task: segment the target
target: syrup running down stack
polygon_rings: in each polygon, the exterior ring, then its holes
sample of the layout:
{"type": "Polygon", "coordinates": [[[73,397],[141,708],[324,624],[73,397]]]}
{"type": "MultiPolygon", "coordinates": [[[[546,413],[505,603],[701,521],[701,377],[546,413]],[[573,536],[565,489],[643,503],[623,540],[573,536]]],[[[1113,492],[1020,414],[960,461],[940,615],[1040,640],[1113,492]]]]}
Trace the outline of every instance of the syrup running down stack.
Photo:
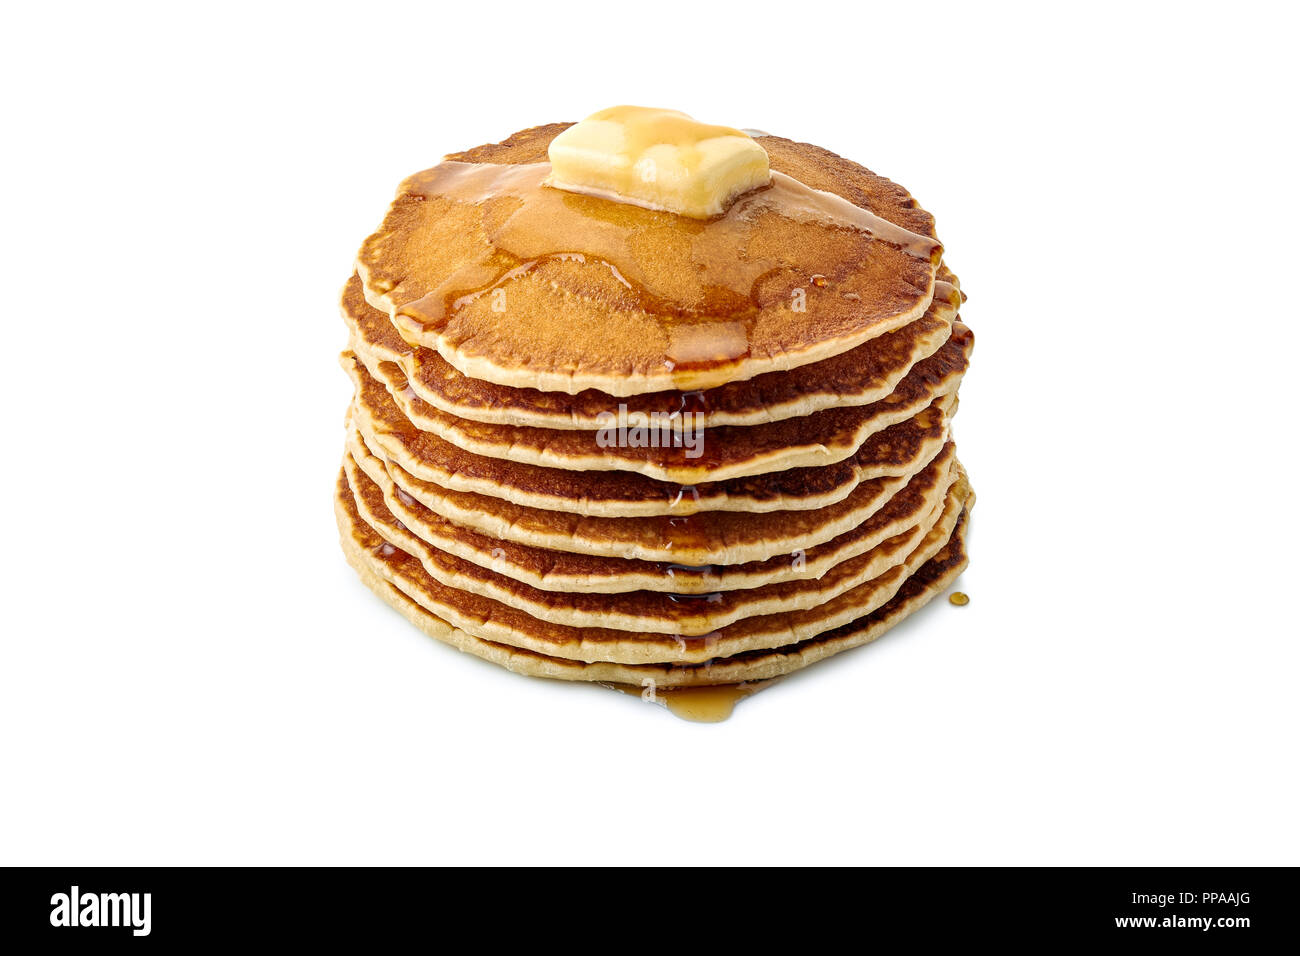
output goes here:
{"type": "Polygon", "coordinates": [[[816,146],[694,123],[678,114],[617,107],[580,124],[541,126],[457,155],[403,183],[379,230],[365,241],[341,299],[350,339],[340,361],[355,385],[335,505],[345,555],[367,585],[429,635],[523,674],[613,684],[698,719],[718,719],[736,699],[791,671],[874,639],[946,588],[966,565],[965,538],[973,496],[949,429],[974,339],[956,313],[964,297],[943,260],[931,218],[897,185],[816,146]],[[577,176],[599,176],[603,157],[586,143],[608,143],[611,123],[623,153],[606,164],[624,177],[583,191],[560,157],[581,155],[577,176]],[[754,142],[767,154],[771,179],[727,190],[727,175],[755,177],[754,142]],[[625,186],[627,169],[645,170],[653,157],[648,187],[625,186]]]}

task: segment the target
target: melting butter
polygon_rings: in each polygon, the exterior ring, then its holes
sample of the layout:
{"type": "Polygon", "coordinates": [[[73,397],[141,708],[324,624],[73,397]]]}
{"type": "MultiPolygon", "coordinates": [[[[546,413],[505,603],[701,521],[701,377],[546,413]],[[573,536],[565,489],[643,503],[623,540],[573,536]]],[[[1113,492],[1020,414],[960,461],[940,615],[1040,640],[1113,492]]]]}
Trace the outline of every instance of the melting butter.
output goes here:
{"type": "Polygon", "coordinates": [[[736,196],[769,183],[770,171],[767,152],[742,130],[701,123],[678,111],[619,105],[596,113],[559,134],[549,146],[549,157],[553,170],[548,186],[700,219],[721,215],[736,196]]]}

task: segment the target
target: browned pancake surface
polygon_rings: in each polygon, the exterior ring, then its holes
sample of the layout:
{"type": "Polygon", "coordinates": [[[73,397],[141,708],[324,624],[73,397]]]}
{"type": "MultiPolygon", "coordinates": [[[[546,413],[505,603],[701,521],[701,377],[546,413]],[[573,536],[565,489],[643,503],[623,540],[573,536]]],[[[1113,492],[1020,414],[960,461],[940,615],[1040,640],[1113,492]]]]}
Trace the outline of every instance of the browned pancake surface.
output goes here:
{"type": "Polygon", "coordinates": [[[474,378],[505,385],[577,393],[591,387],[615,395],[708,388],[830,358],[920,318],[930,304],[940,254],[931,219],[901,187],[825,149],[776,137],[762,138],[774,171],[853,204],[915,237],[915,244],[830,222],[784,215],[777,206],[745,218],[740,202],[717,220],[697,220],[535,185],[512,192],[500,167],[544,163],[548,144],[563,124],[524,130],[502,143],[447,157],[453,164],[490,162],[494,185],[458,191],[464,166],[444,164],[406,179],[379,230],[363,244],[357,263],[369,302],[389,313],[407,341],[435,349],[456,369],[474,378]]]}
{"type": "Polygon", "coordinates": [[[956,400],[951,396],[942,396],[915,416],[870,436],[853,456],[828,466],[795,468],[768,474],[686,485],[622,471],[573,471],[474,454],[412,424],[386,389],[351,358],[344,358],[357,386],[354,408],[355,423],[369,441],[381,447],[377,453],[418,479],[451,490],[495,497],[528,507],[599,516],[683,515],[712,510],[762,511],[814,509],[843,499],[864,480],[883,475],[911,474],[943,445],[947,431],[947,415],[956,400]]]}
{"type": "MultiPolygon", "coordinates": [[[[735,564],[683,564],[680,554],[671,562],[627,557],[636,547],[634,535],[619,539],[622,543],[602,550],[620,552],[615,556],[554,549],[553,545],[583,546],[609,524],[583,531],[555,512],[535,512],[518,522],[503,520],[499,526],[509,537],[486,533],[491,527],[468,527],[452,519],[472,517],[477,512],[456,507],[444,497],[433,500],[444,514],[429,508],[397,485],[384,462],[372,455],[355,431],[348,444],[350,456],[381,491],[389,513],[411,532],[437,548],[544,590],[599,593],[646,590],[684,594],[702,594],[748,588],[781,581],[820,577],[841,562],[862,553],[920,521],[952,480],[955,456],[952,442],[910,482],[890,481],[889,486],[903,486],[874,513],[863,507],[864,520],[823,544],[797,548],[799,530],[792,530],[781,515],[751,515],[748,524],[752,538],[774,538],[781,547],[792,546],[772,557],[735,564]]],[[[661,525],[650,531],[668,535],[672,530],[661,525]]],[[[737,536],[731,535],[728,544],[735,549],[737,536]]],[[[635,523],[660,519],[623,519],[635,523]]]]}
{"type": "MultiPolygon", "coordinates": [[[[368,375],[381,381],[410,423],[468,452],[515,462],[576,471],[625,470],[680,484],[727,480],[789,469],[822,466],[850,458],[869,436],[917,414],[937,398],[955,393],[968,365],[974,337],[963,323],[956,323],[948,341],[933,355],[914,366],[891,394],[873,404],[827,409],[805,417],[751,426],[721,426],[705,430],[693,426],[684,433],[657,425],[636,431],[636,423],[623,419],[623,428],[592,431],[560,430],[467,421],[441,411],[415,395],[399,365],[382,361],[369,368],[352,352],[340,359],[354,379],[368,375]]],[[[620,421],[617,413],[611,411],[611,424],[620,421]]]]}

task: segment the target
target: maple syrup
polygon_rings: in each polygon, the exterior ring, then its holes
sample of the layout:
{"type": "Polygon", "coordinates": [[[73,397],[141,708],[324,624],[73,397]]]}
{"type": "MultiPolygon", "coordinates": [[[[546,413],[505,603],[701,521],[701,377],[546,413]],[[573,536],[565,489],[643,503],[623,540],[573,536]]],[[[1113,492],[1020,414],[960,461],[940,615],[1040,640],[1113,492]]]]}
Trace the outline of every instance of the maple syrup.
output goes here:
{"type": "Polygon", "coordinates": [[[603,266],[627,293],[630,306],[657,317],[666,337],[665,366],[679,376],[698,368],[736,362],[749,356],[752,325],[760,308],[788,295],[788,286],[829,284],[831,277],[799,261],[800,249],[767,254],[760,251],[756,223],[770,215],[801,223],[816,223],[846,236],[844,266],[860,261],[860,252],[852,252],[863,236],[936,265],[943,250],[938,240],[909,231],[834,194],[814,189],[776,171],[769,184],[739,196],[719,217],[697,220],[546,186],[550,163],[494,164],[449,161],[409,178],[404,188],[416,199],[485,205],[482,227],[487,240],[478,259],[462,264],[426,295],[400,307],[395,315],[428,332],[441,330],[456,312],[553,259],[603,266]],[[638,252],[642,248],[676,249],[689,268],[661,276],[657,261],[638,252]]]}
{"type": "Polygon", "coordinates": [[[731,716],[737,703],[771,684],[772,680],[693,687],[677,687],[656,688],[648,678],[645,687],[619,683],[603,683],[602,685],[631,696],[636,696],[650,703],[660,704],[677,717],[693,722],[712,723],[724,721],[731,716]]]}

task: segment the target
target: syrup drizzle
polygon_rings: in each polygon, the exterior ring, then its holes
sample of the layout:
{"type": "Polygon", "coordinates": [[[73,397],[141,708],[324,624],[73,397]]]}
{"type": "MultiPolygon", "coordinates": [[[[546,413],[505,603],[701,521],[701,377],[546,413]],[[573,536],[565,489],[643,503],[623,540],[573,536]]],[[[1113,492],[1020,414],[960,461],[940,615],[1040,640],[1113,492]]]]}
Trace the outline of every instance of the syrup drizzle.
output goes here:
{"type": "Polygon", "coordinates": [[[545,262],[569,261],[600,265],[607,269],[632,307],[658,317],[667,341],[664,364],[672,372],[737,361],[749,355],[752,324],[759,309],[787,297],[791,289],[807,284],[819,289],[830,283],[824,261],[817,272],[811,262],[800,262],[800,247],[769,254],[757,247],[755,223],[769,214],[799,223],[816,223],[844,235],[844,267],[860,261],[862,236],[937,265],[942,249],[937,240],[909,231],[834,194],[810,188],[787,175],[774,171],[770,184],[742,195],[721,215],[708,220],[695,220],[549,187],[550,163],[503,165],[448,161],[407,179],[404,189],[419,201],[435,199],[484,207],[482,221],[487,240],[478,258],[462,265],[426,295],[401,307],[397,312],[427,332],[441,330],[457,311],[531,273],[545,262]],[[674,258],[691,266],[662,276],[662,263],[637,251],[644,248],[681,250],[674,258]]]}
{"type": "Polygon", "coordinates": [[[667,564],[664,568],[666,575],[670,581],[675,581],[680,577],[685,580],[700,578],[704,579],[715,577],[718,573],[718,566],[713,564],[699,565],[667,564]]]}
{"type": "Polygon", "coordinates": [[[724,595],[720,592],[713,592],[704,594],[691,594],[669,593],[667,595],[669,601],[676,604],[688,605],[698,602],[709,604],[718,604],[722,603],[724,595]]]}

